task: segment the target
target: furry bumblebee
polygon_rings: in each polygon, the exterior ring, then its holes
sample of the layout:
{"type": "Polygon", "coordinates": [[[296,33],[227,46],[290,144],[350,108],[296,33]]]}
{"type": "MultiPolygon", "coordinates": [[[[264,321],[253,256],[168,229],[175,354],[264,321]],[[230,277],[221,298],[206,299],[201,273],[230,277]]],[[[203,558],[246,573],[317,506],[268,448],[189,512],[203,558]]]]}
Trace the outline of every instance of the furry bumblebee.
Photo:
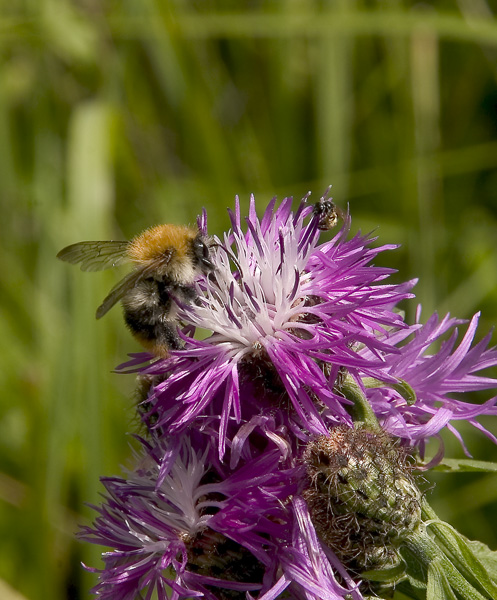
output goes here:
{"type": "Polygon", "coordinates": [[[149,228],[130,241],[84,241],[67,246],[56,255],[59,259],[72,264],[80,264],[82,271],[97,271],[107,269],[129,261],[135,268],[113,287],[96,311],[96,318],[100,320],[119,300],[123,306],[125,322],[133,335],[147,350],[160,357],[166,357],[171,349],[180,348],[180,341],[177,331],[176,302],[189,303],[195,300],[196,294],[193,284],[196,277],[202,273],[206,274],[215,269],[210,257],[209,242],[199,231],[186,226],[166,224],[149,228]]]}

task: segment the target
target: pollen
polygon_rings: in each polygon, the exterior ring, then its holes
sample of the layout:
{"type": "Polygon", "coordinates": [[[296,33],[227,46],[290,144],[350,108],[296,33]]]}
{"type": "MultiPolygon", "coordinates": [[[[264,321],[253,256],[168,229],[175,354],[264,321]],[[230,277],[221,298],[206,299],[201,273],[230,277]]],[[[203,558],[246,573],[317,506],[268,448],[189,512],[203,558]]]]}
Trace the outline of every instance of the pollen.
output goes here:
{"type": "Polygon", "coordinates": [[[132,261],[139,263],[146,263],[159,257],[168,251],[174,251],[178,260],[186,256],[191,246],[191,242],[197,235],[198,232],[186,226],[181,226],[166,224],[152,227],[146,230],[131,241],[128,250],[128,255],[132,261]]]}

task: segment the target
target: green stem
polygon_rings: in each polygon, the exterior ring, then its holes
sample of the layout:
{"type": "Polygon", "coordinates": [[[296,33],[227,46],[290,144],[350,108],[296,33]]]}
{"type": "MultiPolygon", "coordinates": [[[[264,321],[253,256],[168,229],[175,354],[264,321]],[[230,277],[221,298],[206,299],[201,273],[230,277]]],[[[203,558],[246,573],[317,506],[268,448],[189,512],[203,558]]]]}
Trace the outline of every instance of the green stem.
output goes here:
{"type": "Polygon", "coordinates": [[[426,526],[433,525],[432,532],[443,549],[444,553],[449,553],[453,562],[457,561],[457,567],[465,576],[470,578],[472,574],[471,572],[465,572],[465,566],[463,562],[457,559],[458,549],[454,552],[454,534],[448,533],[443,523],[432,508],[424,498],[422,505],[422,519],[426,522],[426,526]],[[437,527],[437,524],[443,525],[437,527]]]}
{"type": "Polygon", "coordinates": [[[359,423],[364,425],[373,431],[381,431],[381,428],[369,402],[355,380],[348,374],[340,389],[341,392],[345,397],[353,402],[352,415],[355,423],[359,423]]]}
{"type": "Polygon", "coordinates": [[[417,398],[414,390],[405,380],[399,379],[398,383],[394,384],[387,382],[382,381],[371,377],[367,377],[362,379],[363,384],[366,388],[389,387],[397,391],[405,400],[409,407],[410,406],[416,403],[417,398]]]}

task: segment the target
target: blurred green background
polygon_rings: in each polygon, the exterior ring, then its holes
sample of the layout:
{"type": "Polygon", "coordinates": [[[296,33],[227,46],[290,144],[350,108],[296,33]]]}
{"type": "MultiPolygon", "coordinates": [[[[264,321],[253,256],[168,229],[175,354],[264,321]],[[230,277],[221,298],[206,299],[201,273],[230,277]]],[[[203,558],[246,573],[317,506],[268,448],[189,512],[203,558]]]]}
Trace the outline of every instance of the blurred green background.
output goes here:
{"type": "MultiPolygon", "coordinates": [[[[338,205],[350,204],[354,230],[377,230],[381,243],[400,243],[403,247],[379,260],[400,270],[394,281],[420,277],[416,291],[426,319],[433,310],[466,318],[482,309],[481,338],[497,320],[497,3],[484,0],[444,0],[422,3],[393,0],[162,1],[158,0],[3,0],[0,16],[0,231],[1,354],[0,383],[0,597],[51,600],[87,598],[95,577],[82,571],[80,560],[96,566],[100,549],[75,542],[73,532],[93,514],[84,502],[98,502],[99,476],[117,474],[130,457],[128,432],[136,429],[133,413],[133,377],[111,373],[138,346],[125,330],[118,309],[97,323],[93,312],[117,278],[116,273],[85,274],[54,259],[61,247],[83,239],[127,239],[150,225],[162,222],[192,223],[203,206],[208,210],[210,231],[217,234],[229,227],[226,209],[239,193],[245,208],[253,191],[261,211],[272,195],[300,197],[311,189],[316,200],[330,183],[338,205]]],[[[496,547],[497,476],[439,475],[431,498],[436,509],[466,534],[496,547]]],[[[496,459],[496,449],[482,436],[460,427],[475,458],[496,459]]],[[[462,456],[459,446],[447,438],[448,455],[462,456]]]]}

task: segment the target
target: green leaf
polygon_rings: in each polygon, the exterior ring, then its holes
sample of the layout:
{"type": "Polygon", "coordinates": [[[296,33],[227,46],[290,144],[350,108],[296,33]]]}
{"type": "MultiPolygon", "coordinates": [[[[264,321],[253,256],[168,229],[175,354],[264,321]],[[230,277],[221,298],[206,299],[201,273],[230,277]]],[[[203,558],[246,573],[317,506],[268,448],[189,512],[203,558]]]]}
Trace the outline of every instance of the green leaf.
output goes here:
{"type": "Polygon", "coordinates": [[[497,472],[497,463],[488,461],[481,461],[469,459],[444,459],[441,463],[432,469],[433,471],[450,472],[497,472]]]}
{"type": "MultiPolygon", "coordinates": [[[[445,552],[458,570],[472,586],[484,593],[488,594],[488,598],[497,598],[497,587],[487,571],[484,564],[480,561],[470,545],[463,536],[456,531],[451,525],[442,521],[432,521],[430,526],[436,537],[438,544],[444,547],[445,552]]],[[[495,574],[495,564],[493,571],[495,574]]]]}
{"type": "MultiPolygon", "coordinates": [[[[395,586],[395,591],[400,593],[404,596],[411,599],[416,600],[426,600],[426,585],[410,577],[408,577],[395,586]]],[[[397,597],[397,593],[395,596],[395,599],[397,597]]]]}
{"type": "Polygon", "coordinates": [[[489,549],[487,545],[481,542],[470,540],[462,536],[461,536],[469,547],[472,552],[485,568],[488,574],[494,582],[497,582],[497,552],[489,549]]]}
{"type": "Polygon", "coordinates": [[[405,381],[401,379],[395,384],[384,382],[378,379],[370,377],[363,378],[363,383],[366,388],[389,387],[397,391],[406,401],[409,406],[414,405],[417,399],[414,389],[405,381]]]}
{"type": "Polygon", "coordinates": [[[406,546],[402,546],[399,550],[400,553],[405,562],[406,568],[406,575],[409,581],[410,585],[417,589],[425,591],[426,587],[427,571],[425,566],[413,552],[406,546]]]}
{"type": "Polygon", "coordinates": [[[428,569],[427,600],[457,600],[457,599],[446,577],[439,560],[435,559],[430,564],[428,569]]]}

